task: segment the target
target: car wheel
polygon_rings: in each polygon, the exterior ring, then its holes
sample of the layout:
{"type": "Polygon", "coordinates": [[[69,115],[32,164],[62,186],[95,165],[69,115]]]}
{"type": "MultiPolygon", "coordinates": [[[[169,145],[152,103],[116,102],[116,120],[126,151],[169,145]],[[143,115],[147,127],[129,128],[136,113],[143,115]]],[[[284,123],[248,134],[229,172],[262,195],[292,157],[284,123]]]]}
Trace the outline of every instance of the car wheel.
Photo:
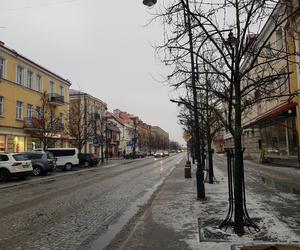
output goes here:
{"type": "Polygon", "coordinates": [[[10,172],[8,170],[4,169],[0,169],[0,181],[8,181],[10,178],[10,172]]]}
{"type": "Polygon", "coordinates": [[[89,167],[90,165],[88,161],[85,161],[84,163],[84,167],[89,167]]]}
{"type": "Polygon", "coordinates": [[[66,163],[64,169],[67,171],[71,171],[72,169],[72,164],[71,163],[67,163],[67,165],[66,163]]]}
{"type": "Polygon", "coordinates": [[[38,176],[42,175],[42,172],[41,167],[37,166],[35,166],[34,165],[33,170],[32,172],[34,176],[38,176]]]}

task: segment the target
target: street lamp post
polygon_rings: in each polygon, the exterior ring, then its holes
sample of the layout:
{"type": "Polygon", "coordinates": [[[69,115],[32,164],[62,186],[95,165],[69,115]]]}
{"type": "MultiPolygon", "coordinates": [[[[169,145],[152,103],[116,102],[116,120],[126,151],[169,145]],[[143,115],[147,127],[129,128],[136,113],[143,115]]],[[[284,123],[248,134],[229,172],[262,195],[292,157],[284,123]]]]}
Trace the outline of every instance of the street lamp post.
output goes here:
{"type": "Polygon", "coordinates": [[[143,4],[149,7],[150,7],[156,4],[157,0],[143,0],[143,4]]]}
{"type": "MultiPolygon", "coordinates": [[[[181,0],[182,4],[186,7],[187,11],[185,12],[186,18],[186,25],[188,30],[189,44],[189,52],[191,59],[191,80],[193,99],[193,114],[195,129],[194,127],[195,145],[195,156],[197,163],[196,177],[197,185],[197,200],[201,200],[205,199],[204,173],[204,171],[201,157],[200,138],[199,118],[198,111],[198,99],[196,85],[196,74],[195,61],[194,54],[193,39],[191,24],[191,19],[189,11],[189,0],[181,0]]],[[[158,1],[154,0],[143,0],[143,4],[147,6],[152,6],[158,1]]]]}

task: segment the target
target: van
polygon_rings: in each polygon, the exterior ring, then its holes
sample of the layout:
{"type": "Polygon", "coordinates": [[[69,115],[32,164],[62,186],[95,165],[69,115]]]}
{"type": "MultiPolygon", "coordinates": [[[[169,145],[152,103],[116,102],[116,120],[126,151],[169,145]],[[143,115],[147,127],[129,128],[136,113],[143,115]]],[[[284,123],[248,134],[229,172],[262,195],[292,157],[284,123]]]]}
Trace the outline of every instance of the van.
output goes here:
{"type": "MultiPolygon", "coordinates": [[[[68,171],[72,170],[73,166],[75,166],[79,165],[78,150],[77,148],[47,148],[46,150],[52,153],[57,160],[56,162],[56,166],[59,168],[61,168],[68,171]]],[[[38,151],[39,151],[39,149],[35,149],[38,151]]]]}

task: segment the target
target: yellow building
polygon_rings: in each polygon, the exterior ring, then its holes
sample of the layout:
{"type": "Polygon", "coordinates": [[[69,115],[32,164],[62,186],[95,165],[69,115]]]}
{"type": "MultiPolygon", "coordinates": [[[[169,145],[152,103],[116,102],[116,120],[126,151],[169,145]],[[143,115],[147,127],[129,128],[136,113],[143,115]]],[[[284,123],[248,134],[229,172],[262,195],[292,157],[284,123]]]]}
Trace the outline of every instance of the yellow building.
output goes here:
{"type": "MultiPolygon", "coordinates": [[[[290,89],[291,93],[295,93],[300,91],[300,66],[299,68],[300,59],[299,55],[300,51],[300,17],[299,15],[295,15],[287,22],[286,27],[287,32],[285,33],[287,34],[288,48],[291,53],[289,65],[289,69],[292,73],[290,76],[290,89]]],[[[296,120],[297,134],[295,135],[297,138],[298,151],[299,151],[300,139],[299,135],[300,123],[300,103],[299,96],[295,96],[292,101],[296,104],[296,120]]]]}
{"type": "Polygon", "coordinates": [[[49,146],[66,146],[67,142],[65,140],[64,133],[69,104],[69,88],[71,83],[63,78],[41,66],[12,49],[8,48],[3,42],[0,42],[0,151],[15,152],[29,151],[36,147],[41,147],[41,128],[36,127],[33,121],[41,116],[41,111],[43,104],[42,100],[45,96],[52,120],[57,119],[60,124],[60,130],[55,134],[52,133],[44,134],[48,139],[49,146]]]}
{"type": "MultiPolygon", "coordinates": [[[[263,55],[258,58],[257,64],[266,65],[265,61],[271,62],[273,60],[272,68],[280,74],[285,75],[282,80],[271,82],[262,89],[256,89],[254,93],[248,93],[261,101],[256,102],[244,115],[242,120],[244,129],[243,132],[243,147],[245,148],[244,157],[252,160],[261,162],[265,161],[288,166],[298,166],[299,162],[299,136],[300,120],[299,97],[291,97],[299,91],[299,69],[296,63],[299,58],[292,56],[287,61],[282,55],[294,54],[294,48],[299,49],[299,31],[294,30],[296,19],[300,18],[295,16],[295,19],[290,18],[277,27],[275,31],[269,36],[272,31],[273,25],[271,18],[267,21],[261,32],[256,39],[256,44],[267,40],[267,45],[261,53],[263,55]],[[260,98],[267,94],[271,89],[273,98],[260,98]]],[[[262,74],[267,74],[267,69],[257,72],[254,70],[251,74],[259,77],[262,74]]],[[[275,8],[272,15],[276,16],[277,12],[281,12],[281,8],[275,8]]],[[[248,57],[246,57],[244,62],[246,65],[248,57]]]]}

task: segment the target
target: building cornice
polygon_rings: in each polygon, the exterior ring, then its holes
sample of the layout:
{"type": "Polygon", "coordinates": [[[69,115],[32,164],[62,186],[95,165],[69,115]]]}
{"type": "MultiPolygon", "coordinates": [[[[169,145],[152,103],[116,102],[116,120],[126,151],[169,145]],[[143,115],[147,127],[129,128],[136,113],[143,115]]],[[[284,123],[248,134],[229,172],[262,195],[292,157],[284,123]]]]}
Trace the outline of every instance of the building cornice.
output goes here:
{"type": "Polygon", "coordinates": [[[8,47],[2,42],[0,40],[0,49],[5,50],[3,51],[7,53],[11,56],[21,61],[26,64],[29,64],[31,67],[43,72],[44,73],[56,80],[60,81],[69,86],[71,86],[71,82],[69,80],[65,79],[57,74],[49,70],[30,59],[24,56],[13,49],[12,49],[8,47]]]}

